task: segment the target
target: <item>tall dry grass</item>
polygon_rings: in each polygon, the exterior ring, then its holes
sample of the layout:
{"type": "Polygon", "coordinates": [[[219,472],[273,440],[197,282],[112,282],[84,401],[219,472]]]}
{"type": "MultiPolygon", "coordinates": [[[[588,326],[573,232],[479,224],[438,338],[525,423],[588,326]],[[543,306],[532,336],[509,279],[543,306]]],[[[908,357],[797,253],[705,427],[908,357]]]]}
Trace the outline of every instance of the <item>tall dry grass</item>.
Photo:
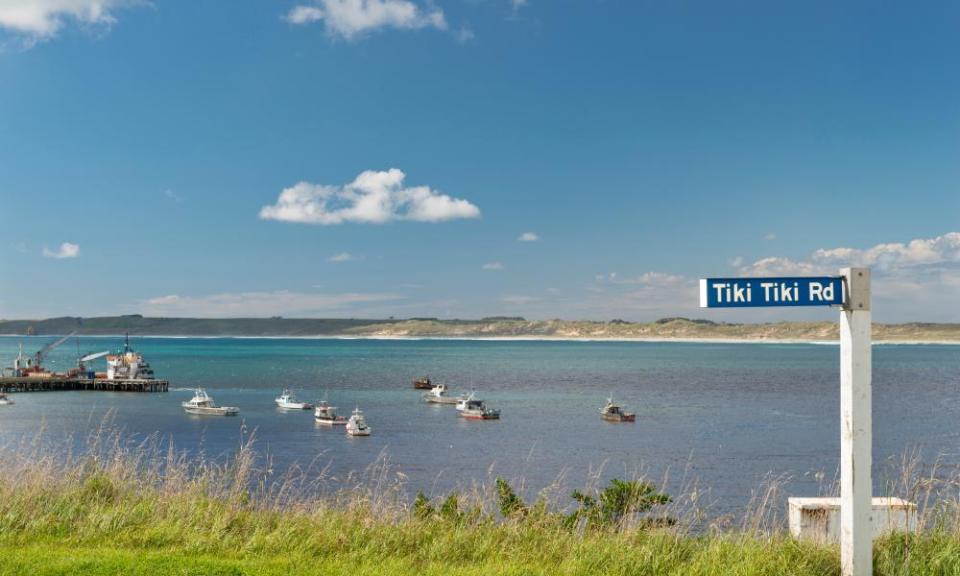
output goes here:
{"type": "MultiPolygon", "coordinates": [[[[740,515],[717,517],[711,512],[716,500],[686,469],[675,482],[668,474],[656,480],[657,486],[681,485],[669,504],[599,529],[563,521],[572,507],[563,474],[526,503],[527,513],[505,517],[499,512],[495,472],[457,492],[455,513],[417,516],[404,474],[394,468],[385,452],[365,469],[341,478],[333,478],[321,460],[277,471],[269,455],[258,451],[255,431],[243,430],[233,453],[217,457],[177,449],[170,440],[154,436],[135,438],[112,426],[108,417],[88,437],[55,443],[43,434],[0,447],[0,545],[20,547],[44,543],[58,546],[97,547],[105,543],[123,549],[233,558],[300,558],[373,564],[399,558],[411,566],[488,567],[487,573],[740,574],[835,574],[838,564],[836,549],[795,542],[786,535],[782,493],[789,478],[774,475],[755,490],[749,506],[740,515]],[[674,523],[649,524],[650,516],[671,518],[674,523]]],[[[892,536],[877,545],[877,560],[883,574],[960,574],[960,505],[957,480],[936,464],[924,467],[918,453],[905,454],[888,483],[890,493],[919,503],[922,534],[892,536]]],[[[603,468],[595,469],[581,491],[595,494],[602,488],[603,468]]],[[[508,476],[506,480],[522,494],[525,482],[508,476]]],[[[449,495],[441,494],[431,500],[437,510],[449,495]]],[[[639,471],[633,479],[649,480],[639,471]]]]}

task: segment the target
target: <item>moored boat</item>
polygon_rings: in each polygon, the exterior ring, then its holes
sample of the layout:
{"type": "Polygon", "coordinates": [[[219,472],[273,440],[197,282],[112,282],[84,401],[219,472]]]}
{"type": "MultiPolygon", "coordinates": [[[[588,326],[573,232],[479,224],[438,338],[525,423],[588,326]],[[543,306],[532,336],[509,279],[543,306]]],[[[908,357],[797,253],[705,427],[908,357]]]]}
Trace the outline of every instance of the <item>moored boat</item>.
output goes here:
{"type": "Polygon", "coordinates": [[[433,386],[430,392],[423,396],[426,402],[437,404],[458,404],[464,397],[455,397],[447,396],[447,386],[444,384],[438,384],[433,386]]]}
{"type": "Polygon", "coordinates": [[[458,408],[461,417],[468,419],[491,420],[500,418],[500,410],[486,407],[484,400],[469,399],[462,401],[462,410],[459,403],[458,408]]]}
{"type": "Polygon", "coordinates": [[[226,406],[220,407],[215,405],[212,397],[209,396],[203,388],[197,388],[192,400],[182,402],[182,406],[187,413],[199,415],[209,415],[232,416],[238,414],[239,408],[226,406]]]}
{"type": "Polygon", "coordinates": [[[475,400],[475,394],[472,390],[468,395],[460,397],[457,402],[455,407],[457,411],[463,411],[466,407],[469,402],[475,400]]]}
{"type": "Polygon", "coordinates": [[[426,376],[413,380],[413,388],[415,389],[432,390],[433,386],[431,379],[427,376],[426,376]]]}
{"type": "Polygon", "coordinates": [[[293,394],[289,389],[285,389],[280,397],[276,398],[275,401],[278,407],[282,409],[301,410],[309,409],[313,408],[313,405],[305,402],[297,402],[293,394]]]}
{"type": "Polygon", "coordinates": [[[369,436],[373,430],[367,424],[364,416],[362,412],[359,408],[355,408],[351,416],[346,425],[346,433],[351,436],[369,436]]]}
{"type": "Polygon", "coordinates": [[[123,347],[113,354],[106,356],[107,365],[106,380],[151,380],[155,379],[153,370],[141,353],[135,351],[129,344],[129,335],[127,335],[123,347]]]}
{"type": "Polygon", "coordinates": [[[5,393],[1,392],[0,393],[0,405],[13,405],[14,401],[8,397],[5,393]]]}
{"type": "Polygon", "coordinates": [[[336,407],[330,406],[328,402],[324,400],[319,402],[315,409],[315,419],[317,423],[329,425],[347,425],[347,420],[344,416],[336,414],[336,407]]]}
{"type": "Polygon", "coordinates": [[[636,417],[635,413],[625,412],[621,407],[613,402],[612,398],[608,398],[607,403],[600,411],[603,420],[611,422],[634,422],[636,417]]]}

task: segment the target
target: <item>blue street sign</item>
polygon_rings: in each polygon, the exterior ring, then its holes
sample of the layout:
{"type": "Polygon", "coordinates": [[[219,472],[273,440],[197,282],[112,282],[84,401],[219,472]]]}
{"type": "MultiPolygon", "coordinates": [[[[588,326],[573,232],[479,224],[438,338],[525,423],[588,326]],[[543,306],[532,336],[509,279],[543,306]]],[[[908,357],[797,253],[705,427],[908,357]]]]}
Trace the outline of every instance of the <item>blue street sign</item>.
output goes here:
{"type": "Polygon", "coordinates": [[[742,278],[716,278],[700,280],[700,308],[795,306],[839,306],[843,304],[843,277],[822,277],[742,278]]]}

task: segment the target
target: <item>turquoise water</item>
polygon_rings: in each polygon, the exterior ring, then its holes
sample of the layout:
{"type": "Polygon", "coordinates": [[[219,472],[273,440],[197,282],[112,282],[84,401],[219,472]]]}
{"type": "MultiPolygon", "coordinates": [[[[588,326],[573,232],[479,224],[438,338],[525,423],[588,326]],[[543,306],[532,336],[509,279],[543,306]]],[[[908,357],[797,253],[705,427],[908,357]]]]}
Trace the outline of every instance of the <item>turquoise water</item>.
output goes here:
{"type": "MultiPolygon", "coordinates": [[[[274,468],[321,463],[336,478],[365,468],[385,452],[396,469],[407,475],[410,489],[438,493],[488,479],[491,472],[522,479],[529,494],[563,476],[566,485],[579,488],[592,470],[606,477],[645,473],[657,479],[669,475],[668,488],[679,491],[684,476],[708,488],[718,511],[737,510],[769,475],[787,475],[790,495],[818,495],[823,474],[828,484],[835,476],[839,453],[838,346],[821,345],[502,341],[168,338],[139,338],[131,343],[149,359],[158,377],[170,380],[173,391],[165,394],[119,394],[84,392],[16,394],[14,406],[0,407],[0,438],[7,440],[37,433],[42,425],[48,438],[80,437],[99,426],[106,414],[130,435],[140,438],[157,433],[181,449],[222,455],[238,447],[242,429],[255,431],[259,449],[272,455],[274,468]],[[302,400],[312,401],[325,396],[345,414],[358,404],[375,432],[370,438],[347,438],[341,429],[315,426],[311,413],[278,411],[272,401],[284,387],[292,387],[302,400]],[[501,421],[463,421],[450,406],[426,405],[410,381],[424,374],[449,385],[454,393],[471,389],[503,412],[501,421]],[[193,386],[205,386],[219,404],[240,406],[239,418],[196,417],[184,414],[180,406],[193,386]],[[609,394],[639,415],[635,424],[612,424],[601,421],[597,412],[609,394]]],[[[877,346],[874,350],[874,473],[878,491],[906,450],[919,449],[928,463],[939,457],[946,474],[960,462],[960,346],[877,346]]],[[[53,339],[37,337],[0,337],[0,363],[9,364],[20,341],[30,353],[53,339]]],[[[76,363],[77,345],[71,341],[54,352],[48,364],[60,371],[76,363]]],[[[83,337],[80,352],[115,348],[121,339],[83,337]]]]}

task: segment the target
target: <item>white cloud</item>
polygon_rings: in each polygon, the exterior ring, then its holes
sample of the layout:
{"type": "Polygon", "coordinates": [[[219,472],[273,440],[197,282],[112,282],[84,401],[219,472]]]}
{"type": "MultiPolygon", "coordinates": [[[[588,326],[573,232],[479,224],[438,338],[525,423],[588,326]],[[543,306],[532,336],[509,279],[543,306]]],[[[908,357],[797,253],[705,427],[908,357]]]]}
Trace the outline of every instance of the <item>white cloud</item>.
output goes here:
{"type": "MultiPolygon", "coordinates": [[[[756,261],[751,264],[740,267],[740,274],[746,276],[773,276],[796,275],[820,275],[826,273],[824,268],[814,263],[806,261],[798,261],[785,257],[767,257],[756,261]]],[[[829,272],[836,273],[835,268],[829,272]]]]}
{"type": "Polygon", "coordinates": [[[404,187],[405,174],[401,170],[393,168],[387,171],[364,171],[352,182],[343,186],[324,185],[301,182],[282,191],[275,204],[262,207],[259,214],[260,219],[328,225],[350,222],[369,223],[383,223],[395,220],[407,220],[425,222],[431,222],[480,217],[480,211],[478,207],[466,200],[453,198],[425,186],[404,187]]]}
{"type": "Polygon", "coordinates": [[[448,26],[442,9],[431,7],[425,9],[408,0],[316,0],[315,4],[294,6],[284,18],[290,23],[300,25],[323,21],[329,34],[347,39],[352,39],[363,33],[384,28],[409,29],[433,28],[445,30],[448,26]]]}
{"type": "Polygon", "coordinates": [[[540,240],[540,237],[536,233],[532,232],[525,232],[517,238],[518,241],[527,242],[535,242],[540,240]]]}
{"type": "Polygon", "coordinates": [[[33,42],[54,38],[67,21],[71,20],[83,25],[91,25],[108,27],[117,21],[112,11],[123,6],[142,3],[135,0],[0,0],[0,27],[4,28],[24,36],[33,42]]]}
{"type": "Polygon", "coordinates": [[[611,272],[606,275],[599,275],[595,276],[595,280],[599,283],[604,283],[618,285],[668,286],[680,284],[688,281],[684,276],[655,271],[649,271],[637,276],[627,277],[622,277],[616,272],[611,272]]]}
{"type": "Polygon", "coordinates": [[[817,249],[808,258],[798,260],[787,257],[767,257],[739,268],[739,274],[746,276],[817,275],[836,275],[840,268],[849,266],[869,267],[874,271],[873,294],[880,304],[876,307],[880,321],[913,321],[922,320],[957,321],[960,317],[960,307],[955,305],[960,297],[960,232],[950,232],[937,237],[915,239],[905,243],[883,243],[864,249],[845,247],[817,249]]]}
{"type": "Polygon", "coordinates": [[[483,265],[482,268],[484,270],[502,270],[504,267],[502,263],[497,261],[492,261],[494,262],[489,262],[483,265]]]}
{"type": "Polygon", "coordinates": [[[334,263],[346,262],[351,261],[357,258],[351,254],[347,252],[342,252],[329,257],[326,261],[334,263]]]}
{"type": "Polygon", "coordinates": [[[528,5],[528,0],[510,0],[511,5],[512,7],[515,11],[520,9],[528,5]]]}
{"type": "Polygon", "coordinates": [[[63,242],[57,251],[53,251],[46,247],[43,248],[42,253],[44,257],[58,259],[66,259],[78,257],[80,248],[79,245],[68,242],[63,242]]]}
{"type": "Polygon", "coordinates": [[[320,8],[313,6],[297,5],[288,12],[285,19],[290,23],[295,24],[306,24],[318,21],[324,19],[324,13],[320,8]]]}
{"type": "Polygon", "coordinates": [[[508,295],[501,298],[501,302],[508,304],[515,305],[525,305],[540,301],[540,298],[532,296],[516,295],[508,295]]]}
{"type": "Polygon", "coordinates": [[[777,237],[775,233],[771,232],[767,233],[764,237],[765,240],[771,241],[776,239],[777,237]]]}
{"type": "Polygon", "coordinates": [[[464,44],[475,39],[475,33],[470,29],[466,27],[461,27],[456,33],[456,38],[459,43],[464,44]]]}
{"type": "Polygon", "coordinates": [[[183,198],[171,189],[167,189],[162,192],[166,198],[178,204],[183,203],[183,198]]]}
{"type": "Polygon", "coordinates": [[[949,264],[960,264],[960,232],[952,232],[933,238],[912,240],[907,243],[884,243],[865,249],[842,247],[816,250],[808,259],[798,261],[785,257],[766,257],[740,269],[743,275],[812,274],[835,274],[838,268],[849,266],[858,266],[875,268],[880,273],[892,274],[921,267],[949,264]]]}
{"type": "Polygon", "coordinates": [[[263,317],[281,315],[313,316],[350,310],[359,305],[402,299],[399,295],[387,293],[350,293],[340,294],[302,293],[286,291],[225,293],[197,297],[172,294],[153,298],[140,303],[138,310],[144,314],[158,316],[217,317],[263,317]]]}

